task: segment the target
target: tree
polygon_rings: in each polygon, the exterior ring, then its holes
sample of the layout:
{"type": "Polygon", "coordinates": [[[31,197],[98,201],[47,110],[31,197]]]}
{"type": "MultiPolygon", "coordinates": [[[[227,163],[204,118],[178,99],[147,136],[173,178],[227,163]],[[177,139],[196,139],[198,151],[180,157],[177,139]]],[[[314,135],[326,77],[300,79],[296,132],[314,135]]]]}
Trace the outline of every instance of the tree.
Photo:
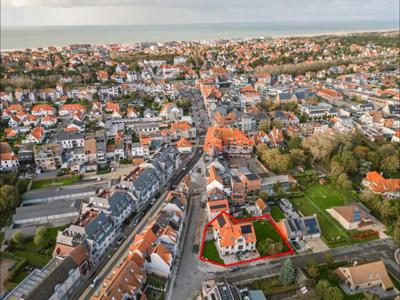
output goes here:
{"type": "Polygon", "coordinates": [[[330,286],[330,283],[326,280],[319,280],[315,287],[316,294],[319,299],[325,299],[325,294],[327,290],[330,286]]]}
{"type": "Polygon", "coordinates": [[[347,191],[351,190],[352,186],[352,182],[349,179],[347,175],[348,174],[343,173],[341,174],[340,174],[337,180],[337,185],[342,188],[342,189],[347,191]]]}
{"type": "Polygon", "coordinates": [[[280,281],[285,285],[293,284],[295,282],[295,278],[296,274],[295,275],[295,270],[292,263],[290,258],[286,259],[282,266],[280,270],[280,281]]]}
{"type": "Polygon", "coordinates": [[[23,180],[18,180],[15,186],[16,189],[19,195],[21,195],[26,192],[29,184],[29,180],[25,179],[21,179],[23,180]]]}
{"type": "Polygon", "coordinates": [[[264,200],[267,200],[269,196],[268,192],[264,191],[259,191],[258,196],[264,200]]]}
{"type": "Polygon", "coordinates": [[[39,235],[36,234],[34,237],[34,241],[33,239],[35,245],[37,246],[41,245],[44,241],[45,240],[44,237],[45,236],[39,235]]]}
{"type": "Polygon", "coordinates": [[[291,149],[300,148],[302,140],[299,136],[295,135],[296,136],[292,136],[288,142],[288,148],[291,149]]]}
{"type": "Polygon", "coordinates": [[[307,272],[308,274],[311,278],[316,279],[319,275],[319,270],[316,266],[315,260],[311,259],[307,262],[307,272]]]}
{"type": "Polygon", "coordinates": [[[325,294],[325,298],[323,299],[332,300],[341,300],[343,299],[343,295],[340,289],[337,287],[330,286],[326,291],[325,294]]]}
{"type": "Polygon", "coordinates": [[[268,254],[268,244],[267,240],[261,240],[258,244],[257,249],[260,255],[260,256],[264,256],[268,254]]]}
{"type": "Polygon", "coordinates": [[[271,122],[268,120],[262,120],[261,122],[260,120],[260,124],[259,126],[261,131],[268,132],[270,129],[271,122]]]}
{"type": "Polygon", "coordinates": [[[335,146],[335,139],[330,136],[325,134],[319,133],[318,133],[303,139],[302,144],[303,148],[309,151],[313,157],[313,162],[317,161],[321,161],[330,157],[331,153],[335,146]]]}
{"type": "Polygon", "coordinates": [[[271,127],[281,129],[283,127],[283,123],[282,120],[278,119],[274,119],[271,123],[271,127]]]}
{"type": "Polygon", "coordinates": [[[314,265],[307,267],[307,272],[308,274],[311,278],[315,279],[319,276],[320,272],[319,274],[319,269],[314,265]]]}
{"type": "Polygon", "coordinates": [[[270,239],[267,239],[267,247],[268,249],[267,254],[269,255],[273,255],[282,252],[283,248],[283,244],[281,242],[277,242],[270,239]]]}
{"type": "Polygon", "coordinates": [[[280,173],[288,170],[290,166],[290,158],[289,154],[283,154],[277,149],[268,149],[260,147],[257,148],[260,149],[266,149],[259,152],[260,159],[266,167],[270,169],[274,172],[280,173]]]}
{"type": "Polygon", "coordinates": [[[367,155],[367,160],[372,163],[372,167],[375,169],[377,169],[380,165],[380,157],[378,153],[374,151],[369,151],[367,155]]]}
{"type": "Polygon", "coordinates": [[[381,158],[382,159],[389,156],[394,155],[397,153],[395,146],[392,144],[385,144],[380,147],[379,147],[377,151],[381,158]]]}
{"type": "Polygon", "coordinates": [[[340,163],[332,159],[330,167],[330,173],[331,177],[335,182],[341,174],[344,173],[344,169],[340,163]]]}
{"type": "Polygon", "coordinates": [[[38,235],[45,236],[48,230],[49,229],[45,226],[39,226],[36,230],[36,235],[38,235]]]}
{"type": "Polygon", "coordinates": [[[282,189],[281,191],[281,185],[279,181],[277,181],[273,186],[274,193],[277,194],[281,193],[282,189]]]}
{"type": "Polygon", "coordinates": [[[393,236],[393,237],[396,241],[400,241],[400,216],[398,216],[396,222],[394,223],[393,236]]]}
{"type": "Polygon", "coordinates": [[[290,153],[291,162],[293,166],[299,166],[303,167],[305,165],[306,157],[304,152],[302,149],[294,148],[296,149],[292,149],[289,151],[290,153]]]}
{"type": "Polygon", "coordinates": [[[356,159],[351,151],[344,151],[339,157],[338,159],[344,169],[347,173],[355,173],[358,169],[358,163],[356,159]]]}
{"type": "Polygon", "coordinates": [[[0,211],[3,212],[14,208],[19,205],[20,199],[17,191],[15,187],[10,185],[4,184],[6,185],[1,186],[0,191],[0,211]]]}
{"type": "Polygon", "coordinates": [[[23,233],[20,230],[16,230],[13,234],[11,238],[11,240],[15,243],[21,245],[24,239],[23,233]]]}
{"type": "Polygon", "coordinates": [[[365,146],[356,146],[353,151],[354,154],[356,158],[361,159],[366,159],[369,151],[369,148],[365,146]]]}
{"type": "Polygon", "coordinates": [[[324,254],[325,261],[328,268],[331,268],[329,267],[333,264],[334,260],[334,257],[332,253],[333,252],[328,252],[324,254]]]}
{"type": "Polygon", "coordinates": [[[386,157],[381,161],[381,162],[380,166],[383,172],[384,172],[389,175],[393,175],[394,174],[399,170],[399,166],[400,162],[398,155],[391,155],[386,157]]]}

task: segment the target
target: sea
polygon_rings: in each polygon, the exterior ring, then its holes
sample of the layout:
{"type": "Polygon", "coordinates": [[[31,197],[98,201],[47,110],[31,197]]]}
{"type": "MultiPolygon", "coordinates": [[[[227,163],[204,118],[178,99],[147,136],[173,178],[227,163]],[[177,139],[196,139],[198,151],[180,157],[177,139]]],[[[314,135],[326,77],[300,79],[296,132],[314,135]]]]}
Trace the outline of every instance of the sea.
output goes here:
{"type": "Polygon", "coordinates": [[[101,25],[95,26],[32,26],[27,27],[13,26],[1,26],[1,51],[52,46],[64,46],[74,44],[110,44],[115,43],[128,44],[138,42],[173,41],[184,40],[207,40],[229,38],[287,37],[292,36],[301,36],[325,34],[340,34],[344,33],[399,30],[398,20],[392,20],[370,21],[359,21],[321,22],[310,21],[304,22],[272,22],[246,23],[221,23],[165,25],[119,25],[105,26],[101,25]]]}

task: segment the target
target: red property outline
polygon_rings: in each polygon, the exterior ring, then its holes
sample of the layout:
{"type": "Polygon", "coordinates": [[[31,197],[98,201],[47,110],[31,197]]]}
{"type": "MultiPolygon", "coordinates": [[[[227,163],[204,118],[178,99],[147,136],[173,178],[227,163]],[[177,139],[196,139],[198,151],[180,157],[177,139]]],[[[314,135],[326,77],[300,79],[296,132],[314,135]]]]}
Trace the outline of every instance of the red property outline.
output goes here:
{"type": "Polygon", "coordinates": [[[209,222],[206,225],[203,232],[201,247],[199,257],[200,261],[208,262],[219,266],[226,267],[236,266],[256,261],[277,257],[293,254],[295,253],[293,249],[281,232],[277,226],[275,222],[269,213],[258,217],[253,217],[241,219],[237,219],[228,213],[222,211],[215,217],[209,222]],[[288,251],[282,252],[276,254],[264,256],[237,262],[228,264],[220,263],[214,261],[207,258],[203,256],[206,233],[208,228],[218,217],[222,215],[223,213],[233,220],[235,224],[242,222],[248,221],[252,221],[262,219],[267,219],[272,224],[274,228],[278,233],[284,243],[289,249],[288,251]]]}

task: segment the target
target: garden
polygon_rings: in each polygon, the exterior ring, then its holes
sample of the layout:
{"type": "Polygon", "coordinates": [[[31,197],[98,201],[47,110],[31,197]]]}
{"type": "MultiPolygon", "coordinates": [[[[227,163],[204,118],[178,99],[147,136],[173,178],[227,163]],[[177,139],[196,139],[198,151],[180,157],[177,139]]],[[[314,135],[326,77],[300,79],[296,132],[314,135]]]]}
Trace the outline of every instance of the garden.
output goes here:
{"type": "Polygon", "coordinates": [[[40,268],[46,265],[51,260],[53,251],[56,241],[57,232],[64,229],[64,227],[60,227],[48,228],[43,226],[37,228],[36,233],[34,237],[26,238],[23,235],[20,231],[16,231],[13,235],[7,250],[1,253],[2,258],[14,260],[16,263],[10,267],[7,278],[4,281],[4,287],[9,290],[13,288],[25,278],[33,268],[40,268]]]}
{"type": "Polygon", "coordinates": [[[256,247],[261,257],[263,256],[274,255],[283,252],[289,251],[289,249],[282,239],[280,235],[268,219],[259,219],[254,221],[253,220],[253,224],[257,241],[256,243],[256,247]]]}
{"type": "Polygon", "coordinates": [[[215,240],[207,240],[209,241],[205,241],[203,247],[203,257],[206,259],[222,264],[224,264],[224,262],[221,258],[217,248],[215,244],[215,240]]]}

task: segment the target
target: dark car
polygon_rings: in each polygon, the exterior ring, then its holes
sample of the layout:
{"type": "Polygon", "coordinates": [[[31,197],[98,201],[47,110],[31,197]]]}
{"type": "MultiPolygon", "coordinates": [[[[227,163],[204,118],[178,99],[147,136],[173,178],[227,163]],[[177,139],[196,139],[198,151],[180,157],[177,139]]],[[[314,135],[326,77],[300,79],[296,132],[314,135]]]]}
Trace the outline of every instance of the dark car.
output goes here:
{"type": "Polygon", "coordinates": [[[192,252],[197,254],[199,250],[199,245],[195,244],[194,244],[192,248],[192,252]]]}

